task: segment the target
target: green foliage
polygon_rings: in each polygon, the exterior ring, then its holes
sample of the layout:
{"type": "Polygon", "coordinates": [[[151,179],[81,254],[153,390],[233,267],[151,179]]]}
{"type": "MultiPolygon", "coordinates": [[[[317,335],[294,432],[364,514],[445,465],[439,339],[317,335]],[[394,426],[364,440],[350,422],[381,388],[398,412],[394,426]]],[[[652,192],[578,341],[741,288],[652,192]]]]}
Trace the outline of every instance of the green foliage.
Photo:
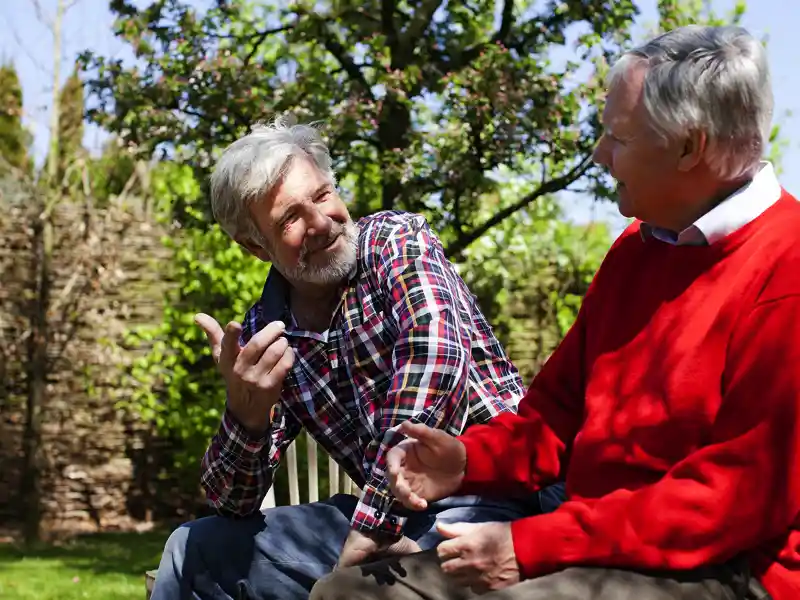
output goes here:
{"type": "Polygon", "coordinates": [[[93,103],[90,118],[147,153],[161,147],[204,171],[221,148],[246,131],[252,123],[291,110],[303,120],[320,120],[357,216],[384,207],[425,213],[449,241],[448,252],[453,257],[506,217],[543,197],[575,185],[579,179],[598,196],[608,196],[605,180],[589,159],[599,128],[595,108],[602,89],[600,78],[577,76],[579,61],[556,65],[549,59],[552,48],[569,43],[576,49],[580,62],[596,63],[620,49],[636,10],[632,1],[575,0],[520,4],[507,0],[501,7],[488,0],[460,3],[338,0],[330,3],[293,2],[289,4],[232,0],[200,13],[181,1],[158,0],[141,9],[127,0],[114,0],[117,35],[129,44],[138,59],[137,67],[87,52],[82,58],[93,103]],[[499,189],[495,174],[501,165],[523,177],[535,177],[538,184],[524,197],[508,197],[488,215],[477,210],[481,197],[499,189]]]}
{"type": "MultiPolygon", "coordinates": [[[[522,210],[482,237],[467,249],[459,269],[497,335],[521,373],[524,381],[529,382],[572,325],[585,292],[611,243],[610,233],[604,224],[580,226],[564,221],[559,204],[543,199],[530,210],[522,210]]],[[[520,190],[508,190],[513,194],[520,190]]],[[[493,200],[486,198],[487,205],[493,200]]]]}
{"type": "MultiPolygon", "coordinates": [[[[209,313],[223,324],[233,319],[240,320],[244,313],[260,294],[267,270],[266,265],[247,254],[215,225],[205,229],[197,227],[176,229],[164,242],[173,250],[173,257],[166,273],[177,285],[175,293],[165,300],[164,320],[158,327],[138,329],[130,334],[128,343],[150,350],[133,365],[131,376],[135,390],[127,405],[148,421],[153,421],[163,435],[180,441],[176,464],[179,468],[187,467],[196,478],[197,457],[201,456],[210,438],[217,429],[224,405],[225,392],[222,381],[214,366],[204,334],[192,321],[197,312],[209,313]]],[[[172,207],[180,204],[187,220],[203,219],[198,207],[200,188],[188,167],[166,162],[158,165],[152,176],[153,195],[162,203],[158,210],[170,215],[172,207]]]]}
{"type": "Polygon", "coordinates": [[[23,99],[22,90],[16,68],[11,64],[3,64],[0,68],[0,176],[12,168],[20,169],[24,172],[29,172],[32,166],[28,151],[31,141],[31,135],[24,127],[22,123],[23,99]]]}
{"type": "Polygon", "coordinates": [[[59,162],[58,166],[59,180],[63,179],[68,167],[85,154],[83,146],[84,122],[84,93],[83,86],[76,68],[66,81],[60,93],[59,104],[59,162]]]}
{"type": "Polygon", "coordinates": [[[135,172],[137,160],[135,155],[118,138],[112,138],[105,143],[101,156],[91,161],[89,167],[91,174],[91,180],[96,202],[101,206],[106,205],[111,197],[122,194],[135,172]]]}

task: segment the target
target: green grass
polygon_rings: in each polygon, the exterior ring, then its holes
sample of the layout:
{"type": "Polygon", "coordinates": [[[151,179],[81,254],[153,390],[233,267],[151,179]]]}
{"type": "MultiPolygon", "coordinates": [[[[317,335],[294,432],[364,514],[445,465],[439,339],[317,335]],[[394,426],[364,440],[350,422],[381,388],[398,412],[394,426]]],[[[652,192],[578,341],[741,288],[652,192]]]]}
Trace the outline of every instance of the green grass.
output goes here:
{"type": "Polygon", "coordinates": [[[143,600],[145,596],[144,572],[157,567],[168,533],[162,532],[141,533],[111,533],[82,536],[60,544],[43,545],[27,549],[10,544],[0,544],[0,599],[19,600],[143,600]]]}

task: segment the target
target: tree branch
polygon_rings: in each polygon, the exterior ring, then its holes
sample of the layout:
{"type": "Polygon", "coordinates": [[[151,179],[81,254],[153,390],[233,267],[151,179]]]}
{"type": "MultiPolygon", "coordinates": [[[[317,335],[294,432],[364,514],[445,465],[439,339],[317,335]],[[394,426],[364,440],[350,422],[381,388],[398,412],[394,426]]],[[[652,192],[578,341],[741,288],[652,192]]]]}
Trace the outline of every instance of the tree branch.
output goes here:
{"type": "Polygon", "coordinates": [[[397,50],[397,34],[394,22],[395,0],[381,0],[381,26],[382,32],[386,35],[388,44],[392,54],[397,50]]]}
{"type": "Polygon", "coordinates": [[[457,70],[467,65],[477,58],[484,49],[490,44],[500,42],[506,44],[510,35],[514,19],[514,0],[504,0],[501,21],[499,28],[488,41],[477,44],[463,51],[460,57],[450,68],[450,70],[457,70]]]}
{"type": "Polygon", "coordinates": [[[347,52],[334,33],[327,30],[324,24],[320,27],[324,42],[324,47],[331,53],[351,79],[355,82],[360,85],[369,98],[372,102],[376,101],[371,88],[362,71],[347,52]]]}
{"type": "Polygon", "coordinates": [[[270,35],[281,32],[293,29],[295,25],[291,24],[283,26],[269,29],[254,35],[248,36],[251,40],[255,36],[255,42],[253,42],[253,47],[243,61],[243,71],[249,66],[250,62],[258,50],[260,46],[270,35]]]}
{"type": "Polygon", "coordinates": [[[545,182],[534,191],[511,205],[499,211],[486,221],[452,243],[445,248],[445,253],[449,258],[457,255],[492,228],[516,212],[526,207],[539,198],[562,190],[582,176],[592,164],[591,155],[586,155],[583,160],[564,175],[545,182]]]}
{"type": "MultiPolygon", "coordinates": [[[[442,4],[444,0],[423,0],[420,6],[414,11],[413,16],[402,37],[400,45],[404,52],[410,52],[429,25],[436,11],[442,4]]],[[[506,0],[507,4],[514,0],[506,0]]]]}

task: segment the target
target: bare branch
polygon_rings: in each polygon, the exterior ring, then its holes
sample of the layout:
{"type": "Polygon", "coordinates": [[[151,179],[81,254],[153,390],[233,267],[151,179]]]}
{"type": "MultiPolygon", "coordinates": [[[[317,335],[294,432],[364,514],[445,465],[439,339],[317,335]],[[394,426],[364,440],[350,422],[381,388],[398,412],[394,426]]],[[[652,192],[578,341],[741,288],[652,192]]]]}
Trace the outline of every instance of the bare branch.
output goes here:
{"type": "Polygon", "coordinates": [[[457,255],[489,230],[516,212],[526,207],[539,198],[565,189],[584,174],[592,164],[591,155],[586,155],[578,164],[562,176],[546,181],[534,191],[511,205],[499,211],[483,223],[465,235],[460,237],[454,242],[448,245],[445,250],[446,255],[450,257],[457,255]]]}
{"type": "Polygon", "coordinates": [[[51,75],[51,70],[38,60],[30,51],[30,44],[23,41],[18,30],[10,21],[7,16],[3,15],[8,27],[11,31],[18,46],[25,54],[34,66],[35,67],[46,74],[51,75]]]}
{"type": "MultiPolygon", "coordinates": [[[[444,0],[423,0],[420,7],[415,10],[412,18],[402,38],[401,47],[406,51],[411,50],[418,39],[422,36],[429,25],[436,11],[442,4],[444,0]]],[[[506,4],[514,2],[512,0],[506,0],[506,4]]]]}
{"type": "Polygon", "coordinates": [[[330,52],[339,63],[348,75],[350,79],[357,83],[372,101],[376,101],[371,88],[362,71],[347,52],[334,33],[328,31],[324,25],[322,27],[325,48],[330,52]]]}
{"type": "Polygon", "coordinates": [[[38,20],[52,31],[54,27],[53,20],[42,8],[40,4],[39,0],[29,0],[33,6],[36,16],[38,20]]]}

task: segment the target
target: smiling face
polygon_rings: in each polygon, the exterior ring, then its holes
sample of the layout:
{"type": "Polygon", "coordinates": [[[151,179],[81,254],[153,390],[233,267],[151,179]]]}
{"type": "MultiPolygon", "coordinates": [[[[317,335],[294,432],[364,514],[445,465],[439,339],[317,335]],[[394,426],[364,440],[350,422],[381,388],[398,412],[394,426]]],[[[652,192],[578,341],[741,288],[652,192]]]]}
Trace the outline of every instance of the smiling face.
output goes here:
{"type": "Polygon", "coordinates": [[[358,231],[332,182],[309,160],[293,159],[289,164],[284,177],[269,195],[254,202],[250,207],[250,213],[263,238],[260,246],[246,245],[258,257],[270,262],[290,281],[324,285],[334,284],[344,280],[355,266],[358,231]]]}
{"type": "Polygon", "coordinates": [[[595,149],[593,158],[596,163],[607,168],[617,183],[618,207],[623,216],[637,218],[655,225],[672,229],[683,226],[683,215],[691,211],[690,205],[696,201],[693,182],[696,178],[705,140],[691,137],[685,141],[665,142],[651,127],[643,96],[646,65],[642,62],[632,62],[610,87],[603,113],[604,133],[595,149]]]}

